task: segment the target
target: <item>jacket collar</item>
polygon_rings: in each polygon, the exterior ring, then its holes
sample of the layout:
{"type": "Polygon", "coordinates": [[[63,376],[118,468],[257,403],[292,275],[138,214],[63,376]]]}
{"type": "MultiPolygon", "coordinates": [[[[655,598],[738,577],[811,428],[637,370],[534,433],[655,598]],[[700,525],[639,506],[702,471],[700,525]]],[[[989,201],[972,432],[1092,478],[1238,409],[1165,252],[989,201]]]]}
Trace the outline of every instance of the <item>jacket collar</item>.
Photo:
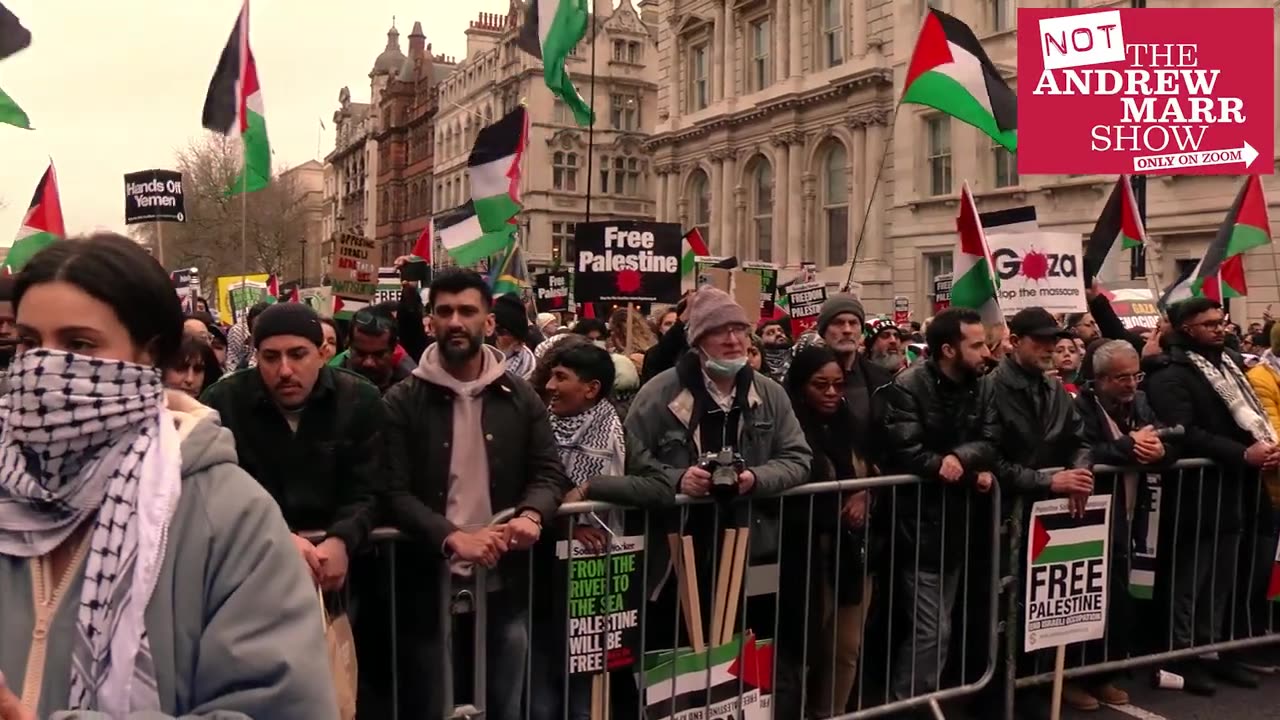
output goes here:
{"type": "MultiPolygon", "coordinates": [[[[692,393],[689,389],[682,387],[676,396],[667,406],[676,418],[687,428],[691,426],[694,409],[694,398],[692,393]]],[[[759,406],[763,402],[757,388],[758,376],[753,378],[747,390],[747,407],[753,409],[759,406]]]]}
{"type": "Polygon", "coordinates": [[[1000,378],[1003,383],[1015,389],[1029,389],[1041,385],[1049,386],[1048,379],[1042,374],[1035,374],[1026,370],[1020,366],[1012,356],[1006,356],[1001,362],[997,370],[1000,374],[1000,378]]]}
{"type": "MultiPolygon", "coordinates": [[[[324,401],[334,394],[336,387],[336,373],[339,371],[332,367],[326,365],[321,367],[316,383],[306,401],[307,406],[324,401]]],[[[277,406],[266,385],[259,369],[255,367],[245,371],[253,373],[253,379],[249,388],[252,400],[255,404],[276,408],[277,406]]]]}

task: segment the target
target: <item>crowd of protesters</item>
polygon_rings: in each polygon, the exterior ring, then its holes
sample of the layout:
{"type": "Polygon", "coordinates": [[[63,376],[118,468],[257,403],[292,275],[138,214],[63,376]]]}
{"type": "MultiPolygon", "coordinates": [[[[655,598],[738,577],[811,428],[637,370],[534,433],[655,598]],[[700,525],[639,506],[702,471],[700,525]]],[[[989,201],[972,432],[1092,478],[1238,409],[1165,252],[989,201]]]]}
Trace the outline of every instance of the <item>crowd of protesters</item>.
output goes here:
{"type": "MultiPolygon", "coordinates": [[[[550,540],[567,535],[598,550],[616,533],[647,534],[644,639],[649,650],[687,643],[667,533],[691,536],[699,568],[715,567],[726,505],[675,506],[677,494],[699,499],[726,491],[705,457],[726,450],[734,459],[728,493],[751,498],[752,564],[777,563],[778,585],[765,606],[744,601],[743,620],[775,645],[773,712],[780,717],[828,717],[979,680],[991,665],[996,678],[973,697],[975,717],[997,716],[1006,662],[1032,673],[1037,654],[989,652],[994,581],[1009,554],[991,532],[1037,500],[1065,496],[1080,511],[1091,493],[1113,495],[1106,638],[1070,664],[1186,649],[1270,631],[1269,585],[1280,503],[1280,327],[1230,325],[1219,303],[1199,297],[1173,305],[1159,328],[1139,335],[1126,330],[1101,292],[1089,291],[1089,313],[1061,317],[1030,307],[997,326],[960,307],[904,327],[869,314],[851,293],[831,294],[812,327],[794,338],[789,317],[759,322],[720,290],[704,286],[647,319],[626,307],[601,320],[531,313],[516,296],[494,296],[484,277],[465,269],[440,270],[423,299],[416,287],[337,323],[298,303],[259,304],[226,329],[199,299],[185,316],[167,274],[136,243],[104,234],[54,244],[0,286],[0,363],[7,365],[0,405],[0,719],[160,717],[338,718],[319,605],[351,617],[360,661],[359,718],[439,718],[460,675],[452,604],[461,591],[485,593],[485,714],[497,720],[593,716],[582,683],[565,677],[564,586],[555,584],[550,540]],[[807,483],[913,474],[919,482],[775,497],[807,483]],[[1156,558],[1152,595],[1129,596],[1135,547],[1156,558]],[[558,516],[562,503],[602,501],[635,510],[558,516]],[[1158,547],[1146,547],[1149,497],[1160,487],[1158,547]],[[1171,469],[1182,457],[1212,460],[1193,474],[1171,469]],[[370,539],[379,526],[400,531],[395,547],[370,539]]],[[[1267,658],[1245,651],[1157,663],[1187,691],[1211,695],[1221,683],[1256,688],[1267,658]]],[[[1116,672],[1069,683],[1064,698],[1082,711],[1129,701],[1125,686],[1140,676],[1116,672]]],[[[630,719],[642,705],[633,675],[612,672],[613,714],[630,719]]],[[[1019,690],[1015,704],[1021,717],[1048,716],[1043,693],[1019,690]]],[[[712,597],[710,571],[697,574],[702,598],[712,597]]]]}

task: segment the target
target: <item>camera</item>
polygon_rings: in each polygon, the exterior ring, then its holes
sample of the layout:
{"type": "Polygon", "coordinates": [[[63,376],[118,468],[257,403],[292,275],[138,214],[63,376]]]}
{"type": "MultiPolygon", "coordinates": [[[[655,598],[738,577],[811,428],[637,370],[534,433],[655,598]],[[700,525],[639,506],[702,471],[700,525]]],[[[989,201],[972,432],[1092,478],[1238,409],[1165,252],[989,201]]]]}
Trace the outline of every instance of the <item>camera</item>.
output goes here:
{"type": "Polygon", "coordinates": [[[698,467],[709,472],[711,476],[711,493],[719,497],[728,497],[737,495],[738,477],[746,468],[745,461],[740,454],[729,448],[724,448],[717,452],[709,452],[704,454],[699,462],[698,467]]]}
{"type": "Polygon", "coordinates": [[[1160,428],[1155,431],[1157,438],[1163,442],[1172,439],[1182,439],[1185,435],[1185,428],[1181,424],[1168,427],[1160,428]]]}

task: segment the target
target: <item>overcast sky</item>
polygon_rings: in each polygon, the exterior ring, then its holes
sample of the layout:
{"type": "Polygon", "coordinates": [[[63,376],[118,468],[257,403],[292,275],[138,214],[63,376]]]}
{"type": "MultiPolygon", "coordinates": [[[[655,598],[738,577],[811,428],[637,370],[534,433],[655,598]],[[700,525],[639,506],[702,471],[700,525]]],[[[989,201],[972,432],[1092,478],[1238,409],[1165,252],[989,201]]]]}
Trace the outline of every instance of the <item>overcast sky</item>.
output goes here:
{"type": "MultiPolygon", "coordinates": [[[[101,227],[123,231],[123,173],[172,165],[173,151],[202,134],[201,113],[207,86],[240,7],[240,0],[0,0],[31,30],[34,40],[28,49],[0,62],[0,86],[28,112],[34,132],[0,124],[0,202],[0,245],[8,245],[16,233],[38,178],[52,156],[56,168],[67,229],[72,235],[101,227]]],[[[460,56],[465,52],[464,30],[479,11],[507,12],[508,0],[476,0],[460,3],[435,0],[254,0],[251,5],[251,43],[258,66],[275,169],[284,169],[316,157],[320,118],[328,129],[319,136],[321,158],[333,147],[332,116],[341,86],[350,86],[354,101],[369,101],[369,70],[384,44],[394,15],[403,52],[414,20],[420,21],[434,52],[460,56]]]]}

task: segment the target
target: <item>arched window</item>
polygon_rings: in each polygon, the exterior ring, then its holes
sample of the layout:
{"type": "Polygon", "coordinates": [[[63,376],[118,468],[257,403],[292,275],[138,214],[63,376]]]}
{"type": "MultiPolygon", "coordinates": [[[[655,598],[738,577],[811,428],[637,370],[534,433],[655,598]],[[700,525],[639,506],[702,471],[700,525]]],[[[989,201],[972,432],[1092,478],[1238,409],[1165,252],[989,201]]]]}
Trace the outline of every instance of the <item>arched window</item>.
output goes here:
{"type": "Polygon", "coordinates": [[[840,265],[848,261],[849,247],[848,243],[849,195],[849,186],[847,174],[848,160],[847,151],[841,143],[833,140],[829,144],[823,159],[823,171],[821,177],[822,222],[825,226],[826,250],[826,265],[831,266],[840,265]]]}
{"type": "Polygon", "coordinates": [[[750,209],[753,221],[753,238],[755,247],[756,259],[762,262],[772,262],[773,186],[771,167],[768,161],[762,157],[757,159],[751,172],[750,209]]]}
{"type": "Polygon", "coordinates": [[[416,183],[410,183],[408,190],[407,207],[407,217],[411,217],[417,215],[417,187],[416,183]]]}
{"type": "Polygon", "coordinates": [[[689,179],[688,192],[688,212],[690,229],[697,229],[708,246],[711,242],[710,226],[711,220],[709,183],[705,172],[696,169],[689,179]]]}

